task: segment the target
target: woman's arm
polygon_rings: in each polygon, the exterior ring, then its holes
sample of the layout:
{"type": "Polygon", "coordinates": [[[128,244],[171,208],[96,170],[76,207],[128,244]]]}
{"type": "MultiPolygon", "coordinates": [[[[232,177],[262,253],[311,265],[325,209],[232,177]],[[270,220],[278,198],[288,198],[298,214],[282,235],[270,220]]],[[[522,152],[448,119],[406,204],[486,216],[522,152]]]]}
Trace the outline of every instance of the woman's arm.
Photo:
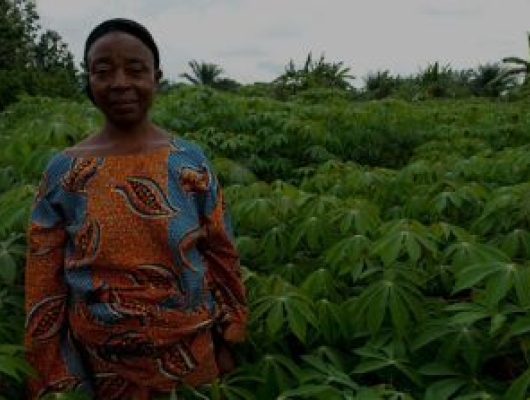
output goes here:
{"type": "Polygon", "coordinates": [[[68,291],[64,281],[64,251],[66,236],[64,216],[60,212],[59,204],[60,192],[60,181],[57,167],[52,163],[45,173],[31,211],[27,237],[28,246],[25,271],[25,303],[27,316],[26,320],[25,337],[26,358],[37,372],[37,376],[31,377],[28,382],[28,390],[29,398],[38,398],[48,393],[59,392],[84,387],[86,382],[80,359],[73,342],[67,323],[68,291]]]}
{"type": "Polygon", "coordinates": [[[221,188],[215,176],[210,169],[209,174],[210,178],[208,187],[205,193],[202,222],[206,235],[201,251],[207,266],[207,277],[215,300],[221,311],[220,332],[224,340],[231,343],[242,342],[245,338],[248,312],[246,298],[246,292],[242,280],[239,262],[239,255],[234,242],[229,216],[224,202],[221,188]]]}

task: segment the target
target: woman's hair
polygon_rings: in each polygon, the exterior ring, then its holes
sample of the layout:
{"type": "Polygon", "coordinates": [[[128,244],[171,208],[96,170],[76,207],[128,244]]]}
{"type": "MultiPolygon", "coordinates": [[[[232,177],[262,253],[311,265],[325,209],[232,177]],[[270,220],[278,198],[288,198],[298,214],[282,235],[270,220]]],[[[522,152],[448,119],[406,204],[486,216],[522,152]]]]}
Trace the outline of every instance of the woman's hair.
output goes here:
{"type": "Polygon", "coordinates": [[[122,18],[116,18],[114,19],[106,20],[95,27],[90,33],[85,42],[84,55],[84,62],[87,69],[88,69],[88,54],[93,43],[98,39],[110,32],[123,32],[134,36],[145,44],[151,51],[153,55],[155,69],[159,69],[160,65],[159,50],[150,32],[142,25],[135,21],[122,18]]]}

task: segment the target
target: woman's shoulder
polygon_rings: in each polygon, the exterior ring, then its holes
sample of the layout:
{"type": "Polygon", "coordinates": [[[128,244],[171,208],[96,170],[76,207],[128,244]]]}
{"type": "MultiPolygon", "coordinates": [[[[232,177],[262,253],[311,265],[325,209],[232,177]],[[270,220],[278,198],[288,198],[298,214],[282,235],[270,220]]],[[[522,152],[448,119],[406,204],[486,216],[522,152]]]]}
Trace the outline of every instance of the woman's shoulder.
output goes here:
{"type": "Polygon", "coordinates": [[[43,171],[38,187],[36,195],[36,200],[38,201],[48,196],[61,186],[61,182],[67,174],[71,167],[71,159],[60,151],[52,155],[43,171]]]}
{"type": "Polygon", "coordinates": [[[46,166],[44,173],[48,175],[49,179],[54,177],[57,178],[65,174],[69,170],[71,166],[72,159],[63,149],[53,154],[46,166]]]}
{"type": "Polygon", "coordinates": [[[172,152],[180,156],[180,157],[185,156],[200,165],[202,165],[208,162],[207,158],[202,148],[197,144],[189,140],[183,138],[179,136],[174,136],[171,140],[171,148],[172,152]]]}

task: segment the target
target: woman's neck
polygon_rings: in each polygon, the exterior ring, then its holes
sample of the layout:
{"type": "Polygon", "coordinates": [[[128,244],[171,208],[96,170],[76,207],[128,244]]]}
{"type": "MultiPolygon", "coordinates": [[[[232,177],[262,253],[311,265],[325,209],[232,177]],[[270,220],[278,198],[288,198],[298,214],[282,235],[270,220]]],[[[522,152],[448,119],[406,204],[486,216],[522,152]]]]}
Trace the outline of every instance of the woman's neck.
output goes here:
{"type": "Polygon", "coordinates": [[[136,124],[133,126],[122,126],[116,125],[109,121],[106,122],[99,134],[100,139],[103,140],[116,143],[120,142],[121,143],[142,142],[156,135],[159,130],[155,125],[148,120],[146,120],[140,124],[136,124]]]}
{"type": "Polygon", "coordinates": [[[132,154],[141,152],[145,150],[162,146],[168,144],[171,138],[170,134],[165,131],[161,128],[151,123],[144,126],[137,126],[132,129],[119,129],[109,124],[104,125],[100,131],[94,134],[72,148],[70,152],[77,154],[86,154],[102,156],[112,154],[132,154]]]}

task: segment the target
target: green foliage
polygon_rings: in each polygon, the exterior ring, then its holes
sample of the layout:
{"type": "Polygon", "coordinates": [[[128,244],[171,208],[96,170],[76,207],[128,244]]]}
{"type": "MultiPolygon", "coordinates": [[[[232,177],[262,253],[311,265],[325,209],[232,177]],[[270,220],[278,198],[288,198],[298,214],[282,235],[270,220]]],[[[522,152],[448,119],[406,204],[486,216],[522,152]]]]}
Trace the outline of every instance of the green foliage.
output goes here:
{"type": "Polygon", "coordinates": [[[369,73],[364,79],[364,87],[367,99],[377,99],[377,100],[385,98],[391,95],[393,91],[400,83],[399,78],[391,76],[389,70],[379,71],[373,73],[369,73]]]}
{"type": "Polygon", "coordinates": [[[44,95],[52,97],[58,97],[75,98],[79,93],[77,73],[72,55],[58,33],[49,29],[41,33],[35,2],[30,0],[0,0],[0,7],[2,14],[0,21],[0,111],[4,110],[8,105],[16,101],[23,95],[44,95]]]}
{"type": "MultiPolygon", "coordinates": [[[[530,205],[528,199],[530,168],[530,120],[527,100],[502,102],[478,99],[408,102],[390,97],[376,102],[357,102],[330,89],[309,89],[283,102],[261,95],[271,88],[263,87],[238,95],[182,84],[159,96],[152,118],[169,131],[197,142],[204,148],[218,173],[233,220],[251,310],[248,341],[236,348],[239,369],[201,388],[182,387],[166,397],[173,399],[479,399],[526,399],[530,394],[529,355],[530,343],[530,205]]],[[[16,398],[30,369],[22,360],[24,232],[28,209],[42,170],[53,153],[79,140],[102,122],[90,104],[26,97],[0,116],[0,248],[0,375],[2,395],[16,398]]],[[[449,71],[432,66],[423,83],[438,84],[449,71]]]]}
{"type": "Polygon", "coordinates": [[[373,72],[369,73],[364,79],[364,85],[361,90],[360,99],[377,100],[388,98],[394,98],[412,101],[424,101],[439,98],[469,98],[473,96],[501,99],[505,99],[516,96],[522,96],[521,89],[526,85],[521,85],[516,78],[517,73],[512,73],[500,63],[490,63],[479,65],[473,69],[455,70],[449,64],[441,66],[438,61],[429,64],[415,75],[405,76],[392,76],[388,70],[373,72]]]}
{"type": "Polygon", "coordinates": [[[221,67],[213,63],[199,62],[193,60],[188,63],[193,73],[183,73],[179,75],[184,78],[194,85],[202,85],[211,87],[216,89],[228,91],[236,91],[240,85],[238,82],[229,78],[222,78],[223,70],[221,67]]]}
{"type": "Polygon", "coordinates": [[[499,97],[516,84],[516,82],[513,78],[513,76],[504,74],[504,69],[497,63],[489,64],[480,65],[474,72],[470,81],[472,93],[478,96],[495,97],[499,97]]]}
{"type": "Polygon", "coordinates": [[[325,60],[325,56],[323,54],[316,62],[313,58],[311,53],[309,53],[303,67],[297,68],[292,59],[287,65],[283,74],[275,80],[275,96],[280,99],[286,99],[291,96],[310,89],[321,88],[346,90],[350,90],[352,87],[349,81],[355,78],[350,73],[350,68],[343,66],[343,62],[329,62],[325,60]]]}
{"type": "MultiPolygon", "coordinates": [[[[503,72],[502,77],[518,76],[523,75],[524,83],[528,83],[530,76],[530,61],[524,59],[516,56],[512,56],[503,58],[503,63],[508,66],[503,72]]],[[[530,32],[527,32],[527,44],[530,51],[530,32]]]]}

